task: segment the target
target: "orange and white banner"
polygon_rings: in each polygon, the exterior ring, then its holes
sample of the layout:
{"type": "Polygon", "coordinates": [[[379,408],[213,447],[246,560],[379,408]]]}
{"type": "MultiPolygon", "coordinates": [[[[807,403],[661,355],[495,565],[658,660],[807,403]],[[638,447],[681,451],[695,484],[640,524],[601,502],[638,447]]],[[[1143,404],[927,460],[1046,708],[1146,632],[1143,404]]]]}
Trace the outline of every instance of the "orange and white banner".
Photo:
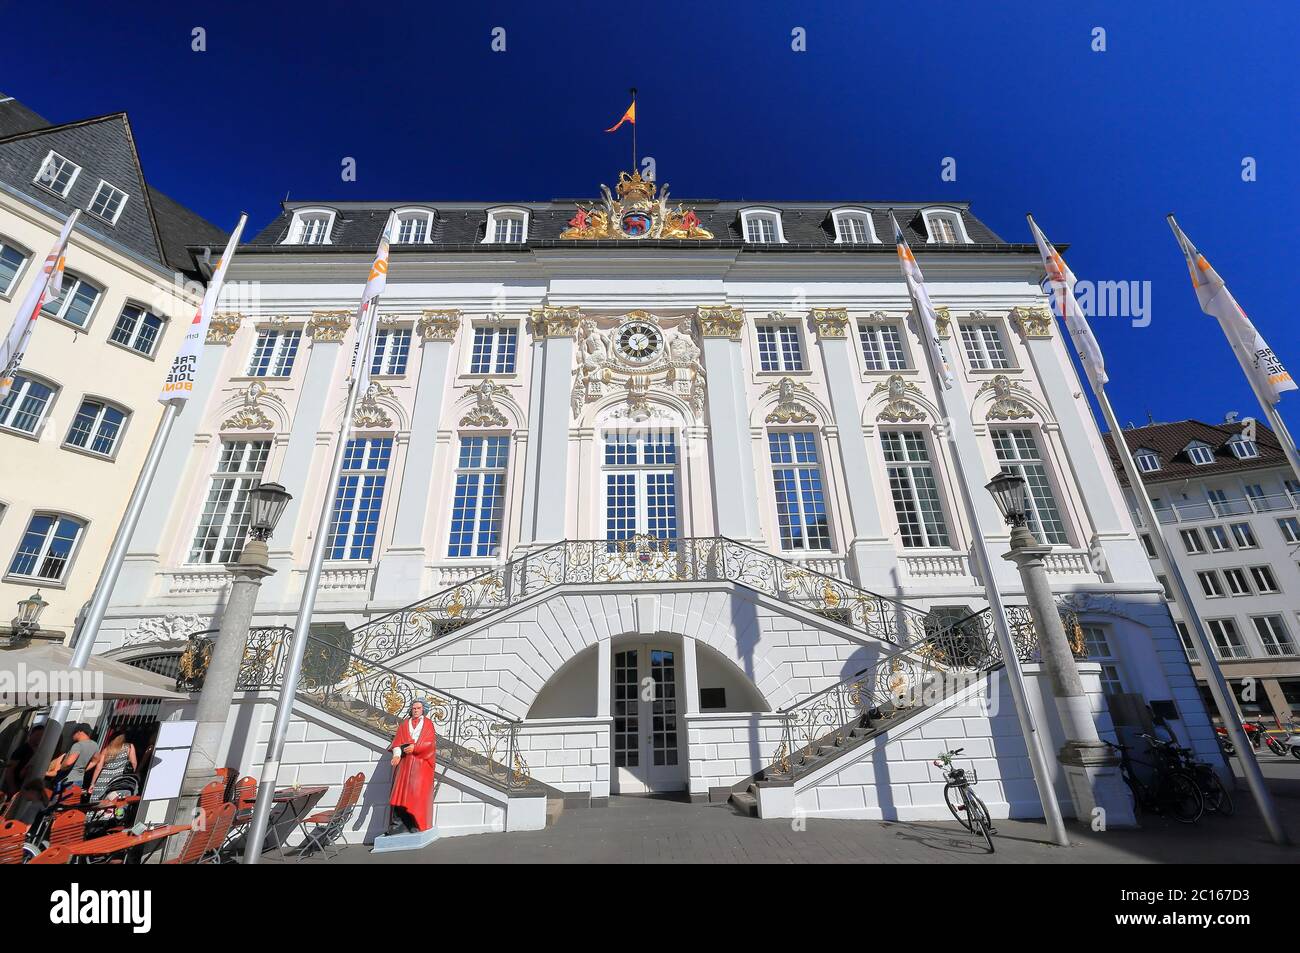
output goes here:
{"type": "Polygon", "coordinates": [[[901,268],[904,275],[931,362],[945,389],[952,389],[954,382],[953,374],[943,354],[937,327],[937,315],[929,298],[922,273],[895,217],[891,214],[891,220],[894,226],[896,246],[901,268]]]}
{"type": "Polygon", "coordinates": [[[181,405],[190,397],[194,387],[199,359],[206,339],[208,329],[230,262],[234,255],[247,220],[247,215],[241,215],[239,221],[214,269],[201,303],[188,329],[170,369],[159,396],[159,402],[181,405]]]}
{"type": "Polygon", "coordinates": [[[363,392],[369,383],[369,368],[378,322],[376,299],[384,292],[390,263],[390,245],[395,216],[391,211],[381,236],[375,258],[367,277],[357,315],[358,334],[349,375],[357,381],[357,385],[363,392]]]}
{"type": "Polygon", "coordinates": [[[0,398],[4,398],[10,391],[42,307],[48,301],[57,299],[61,293],[68,239],[81,212],[78,208],[72,212],[66,220],[54,245],[15,315],[13,324],[0,346],[0,398]]]}
{"type": "Polygon", "coordinates": [[[1261,398],[1276,406],[1282,393],[1298,389],[1291,376],[1227,289],[1223,280],[1182,231],[1171,213],[1167,219],[1185,255],[1193,285],[1203,311],[1216,318],[1261,398]]]}
{"type": "Polygon", "coordinates": [[[1058,311],[1070,334],[1084,369],[1092,385],[1094,392],[1109,381],[1100,349],[1081,307],[1074,293],[1076,278],[1055,248],[1046,238],[1033,219],[1032,215],[1027,215],[1028,221],[1037,245],[1057,302],[1058,311]]]}

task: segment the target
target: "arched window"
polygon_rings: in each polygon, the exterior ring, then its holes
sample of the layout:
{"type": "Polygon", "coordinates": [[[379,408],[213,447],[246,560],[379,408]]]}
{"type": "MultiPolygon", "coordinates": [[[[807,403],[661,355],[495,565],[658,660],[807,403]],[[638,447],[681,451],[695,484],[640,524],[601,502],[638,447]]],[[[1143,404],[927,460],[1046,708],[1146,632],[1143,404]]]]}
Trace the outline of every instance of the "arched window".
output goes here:
{"type": "Polygon", "coordinates": [[[928,243],[953,244],[966,244],[971,242],[966,231],[962,217],[955,209],[927,209],[923,213],[928,243]]]}
{"type": "Polygon", "coordinates": [[[26,373],[18,372],[14,377],[10,392],[0,403],[0,427],[31,435],[37,434],[51,406],[58,389],[56,385],[26,373]]]}
{"type": "Polygon", "coordinates": [[[522,243],[527,241],[529,214],[527,210],[520,208],[503,208],[489,211],[486,232],[482,243],[501,244],[522,243]]]}
{"type": "Polygon", "coordinates": [[[331,243],[331,233],[335,215],[334,210],[318,208],[301,208],[294,211],[292,221],[284,243],[310,245],[331,243]]]}
{"type": "Polygon", "coordinates": [[[403,209],[396,212],[397,226],[393,241],[398,244],[420,244],[429,242],[432,236],[434,216],[433,211],[428,209],[403,209]]]}
{"type": "Polygon", "coordinates": [[[741,212],[742,233],[746,242],[757,244],[784,243],[781,214],[773,209],[746,209],[741,212]]]}
{"type": "Polygon", "coordinates": [[[37,512],[32,517],[10,564],[8,575],[50,582],[60,582],[64,580],[86,524],[80,519],[59,513],[37,512]]]}
{"type": "Polygon", "coordinates": [[[850,208],[832,211],[832,219],[834,224],[836,244],[860,244],[877,243],[877,239],[870,213],[866,210],[850,208]]]}

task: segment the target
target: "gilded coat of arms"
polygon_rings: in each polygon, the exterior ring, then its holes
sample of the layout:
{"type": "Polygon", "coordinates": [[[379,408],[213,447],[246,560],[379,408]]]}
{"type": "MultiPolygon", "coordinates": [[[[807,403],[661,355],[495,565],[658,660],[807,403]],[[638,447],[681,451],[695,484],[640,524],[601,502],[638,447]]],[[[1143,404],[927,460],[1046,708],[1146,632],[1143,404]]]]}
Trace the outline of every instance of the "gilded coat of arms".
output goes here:
{"type": "Polygon", "coordinates": [[[574,216],[569,222],[569,228],[559,236],[563,239],[642,239],[647,238],[708,240],[714,237],[711,232],[703,228],[694,210],[668,206],[668,185],[657,192],[657,185],[651,180],[643,179],[638,170],[630,174],[622,171],[616,188],[617,198],[602,184],[603,203],[586,206],[579,205],[574,216]]]}

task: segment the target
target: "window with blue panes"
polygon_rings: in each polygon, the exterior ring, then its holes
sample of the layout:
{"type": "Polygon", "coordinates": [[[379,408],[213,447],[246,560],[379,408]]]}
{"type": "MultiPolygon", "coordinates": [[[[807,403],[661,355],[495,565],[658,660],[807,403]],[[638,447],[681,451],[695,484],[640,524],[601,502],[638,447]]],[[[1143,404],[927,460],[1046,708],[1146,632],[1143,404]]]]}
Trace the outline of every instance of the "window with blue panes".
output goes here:
{"type": "Polygon", "coordinates": [[[247,375],[257,377],[285,377],[290,376],[301,340],[301,330],[273,330],[265,329],[260,331],[249,364],[247,375]]]}
{"type": "Polygon", "coordinates": [[[30,434],[36,433],[49,408],[54,393],[54,389],[40,381],[20,373],[15,374],[11,388],[7,396],[0,403],[0,426],[30,434]]]}
{"type": "Polygon", "coordinates": [[[412,334],[411,329],[381,329],[376,333],[370,369],[371,375],[381,375],[400,376],[406,373],[412,334]]]}
{"type": "Polygon", "coordinates": [[[647,535],[662,539],[676,539],[679,534],[677,502],[677,476],[678,454],[676,435],[673,431],[647,431],[643,432],[613,432],[606,434],[604,456],[606,521],[606,539],[625,540],[637,535],[647,535]]]}
{"type": "Polygon", "coordinates": [[[124,411],[110,404],[86,398],[78,410],[66,439],[66,444],[104,456],[112,456],[116,449],[123,423],[127,415],[124,411]]]}
{"type": "Polygon", "coordinates": [[[494,557],[500,552],[509,449],[509,436],[482,435],[461,437],[457,462],[448,551],[448,557],[494,557]]]}
{"type": "Polygon", "coordinates": [[[475,328],[472,347],[469,372],[473,374],[514,374],[516,369],[517,341],[517,327],[493,327],[481,326],[475,328]]]}
{"type": "Polygon", "coordinates": [[[816,436],[813,431],[774,431],[769,433],[769,450],[772,467],[779,533],[782,550],[827,550],[832,549],[828,515],[816,436]]]}
{"type": "Polygon", "coordinates": [[[65,273],[61,292],[59,296],[48,301],[40,308],[43,314],[65,321],[79,328],[85,328],[101,293],[100,289],[84,279],[69,273],[65,273]]]}
{"type": "Polygon", "coordinates": [[[144,355],[152,355],[164,321],[158,316],[136,305],[127,304],[123,308],[110,335],[110,340],[115,343],[132,349],[144,355]]]}
{"type": "Polygon", "coordinates": [[[802,371],[804,367],[797,325],[758,325],[756,329],[761,371],[802,371]]]}
{"type": "Polygon", "coordinates": [[[26,531],[9,567],[10,575],[56,582],[63,580],[77,542],[85,524],[71,517],[58,514],[37,514],[32,516],[26,531]]]}
{"type": "Polygon", "coordinates": [[[26,252],[13,244],[6,239],[0,238],[0,295],[8,295],[14,288],[28,258],[26,252]]]}
{"type": "Polygon", "coordinates": [[[373,558],[392,447],[392,437],[362,438],[349,440],[345,448],[343,464],[336,490],[327,539],[326,558],[334,560],[369,560],[373,558]]]}

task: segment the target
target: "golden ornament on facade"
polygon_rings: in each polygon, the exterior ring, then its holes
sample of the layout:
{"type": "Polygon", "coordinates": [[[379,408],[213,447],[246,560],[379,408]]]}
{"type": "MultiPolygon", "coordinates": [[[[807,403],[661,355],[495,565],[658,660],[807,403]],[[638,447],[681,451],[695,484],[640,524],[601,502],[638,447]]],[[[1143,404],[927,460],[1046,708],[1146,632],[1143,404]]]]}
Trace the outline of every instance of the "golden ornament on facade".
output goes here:
{"type": "Polygon", "coordinates": [[[670,207],[668,203],[669,188],[665,185],[656,197],[657,184],[652,180],[643,178],[638,170],[630,174],[622,172],[616,187],[617,199],[606,185],[601,184],[602,204],[578,205],[568,228],[558,237],[571,240],[595,240],[602,239],[625,240],[658,239],[707,240],[715,236],[703,227],[695,211],[681,206],[670,207]]]}
{"type": "Polygon", "coordinates": [[[214,314],[210,320],[207,333],[206,343],[213,344],[230,344],[244,319],[244,314],[237,312],[219,312],[214,314]]]}
{"type": "Polygon", "coordinates": [[[454,309],[448,310],[424,310],[421,317],[416,324],[416,330],[423,341],[435,340],[446,341],[453,341],[461,322],[461,311],[454,309]]]}
{"type": "Polygon", "coordinates": [[[379,398],[393,394],[392,388],[373,382],[359,399],[354,411],[353,426],[364,429],[387,429],[393,426],[393,420],[379,403],[379,398]]]}
{"type": "Polygon", "coordinates": [[[580,308],[574,307],[545,306],[531,310],[529,323],[532,334],[538,338],[561,337],[574,337],[582,318],[580,308]]]}
{"type": "Polygon", "coordinates": [[[883,392],[888,394],[888,400],[877,416],[877,420],[890,423],[911,422],[925,419],[926,414],[918,405],[907,399],[909,395],[920,397],[922,392],[914,383],[905,380],[901,375],[893,374],[887,380],[876,385],[872,393],[873,397],[883,392]]]}
{"type": "Polygon", "coordinates": [[[777,424],[810,423],[815,421],[815,414],[807,407],[796,399],[799,392],[811,395],[810,389],[802,383],[797,383],[787,376],[778,382],[769,386],[763,395],[778,394],[777,406],[766,416],[766,422],[777,424]]]}
{"type": "Polygon", "coordinates": [[[507,394],[507,388],[495,384],[489,379],[485,379],[478,384],[468,389],[468,393],[475,395],[475,407],[460,419],[459,425],[463,427],[508,427],[508,421],[495,403],[495,397],[507,394]]]}
{"type": "Polygon", "coordinates": [[[253,381],[244,392],[242,406],[221,424],[222,430],[238,430],[273,429],[274,424],[261,407],[261,402],[268,394],[268,388],[261,381],[253,381]]]}
{"type": "Polygon", "coordinates": [[[1010,317],[1012,323],[1025,339],[1046,339],[1051,337],[1052,331],[1052,315],[1046,308],[1038,307],[1021,307],[1012,310],[1010,317]]]}
{"type": "Polygon", "coordinates": [[[990,381],[985,382],[976,393],[976,398],[991,389],[995,398],[986,414],[986,420],[1004,420],[1009,421],[1033,418],[1034,413],[1027,403],[1015,395],[1019,394],[1028,395],[1029,389],[1018,382],[1013,382],[1005,375],[999,374],[990,381]]]}
{"type": "Polygon", "coordinates": [[[950,310],[947,306],[935,308],[936,320],[936,329],[938,336],[942,339],[947,339],[950,335],[951,319],[950,310]]]}
{"type": "Polygon", "coordinates": [[[744,314],[740,309],[728,306],[699,306],[696,311],[695,322],[698,333],[702,338],[723,337],[738,341],[744,324],[744,314]]]}
{"type": "Polygon", "coordinates": [[[308,336],[315,341],[331,343],[342,342],[351,323],[353,312],[345,310],[313,312],[312,317],[307,326],[308,336]]]}
{"type": "Polygon", "coordinates": [[[811,312],[812,321],[819,336],[829,338],[843,338],[847,336],[848,314],[845,308],[814,308],[811,312]]]}

